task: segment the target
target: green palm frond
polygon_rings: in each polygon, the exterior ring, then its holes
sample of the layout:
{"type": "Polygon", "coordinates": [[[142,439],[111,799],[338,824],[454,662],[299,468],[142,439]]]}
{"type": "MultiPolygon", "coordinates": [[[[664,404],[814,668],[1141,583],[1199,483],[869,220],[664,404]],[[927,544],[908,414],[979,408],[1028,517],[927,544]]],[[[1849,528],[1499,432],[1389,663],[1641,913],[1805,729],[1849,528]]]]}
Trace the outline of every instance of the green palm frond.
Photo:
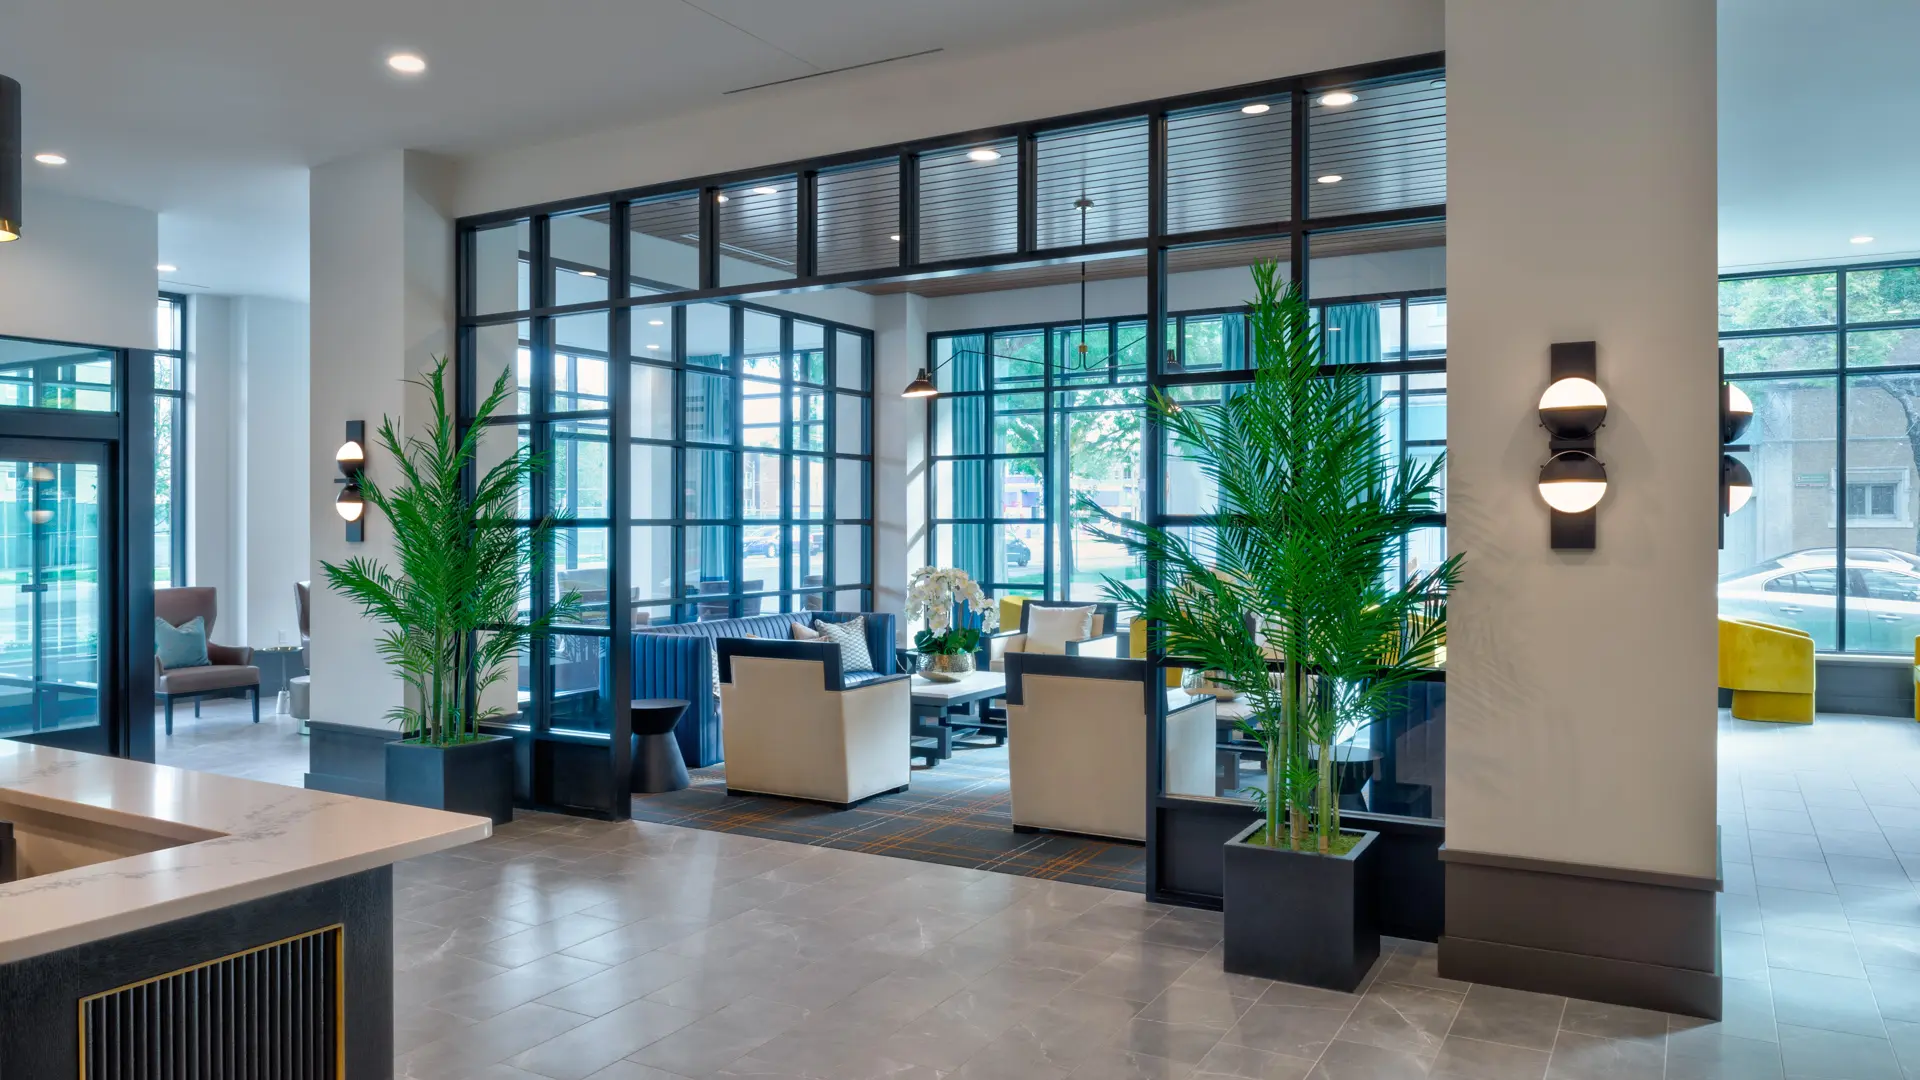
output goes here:
{"type": "Polygon", "coordinates": [[[364,478],[361,485],[367,505],[386,520],[392,540],[392,568],[367,556],[322,566],[330,588],[358,604],[364,616],[385,627],[375,647],[407,687],[406,702],[388,714],[410,737],[438,745],[477,738],[480,724],[501,713],[469,707],[510,673],[512,665],[533,639],[546,635],[556,623],[578,619],[583,607],[578,593],[568,592],[535,618],[522,613],[519,602],[527,583],[545,581],[549,535],[565,518],[550,515],[529,528],[518,524],[520,495],[549,463],[523,446],[478,475],[469,494],[466,479],[475,469],[487,423],[513,395],[509,372],[502,372],[462,434],[450,408],[445,358],[438,358],[423,380],[409,380],[427,392],[433,409],[420,433],[403,436],[391,417],[383,419],[376,440],[399,475],[390,487],[364,478]]]}
{"type": "Polygon", "coordinates": [[[1326,851],[1340,828],[1331,767],[1340,730],[1393,709],[1399,692],[1431,665],[1444,642],[1446,595],[1459,584],[1460,556],[1398,584],[1388,581],[1399,543],[1438,508],[1444,456],[1425,462],[1393,457],[1382,444],[1383,403],[1364,367],[1328,370],[1306,300],[1271,262],[1254,267],[1255,298],[1247,311],[1255,379],[1225,392],[1219,404],[1185,405],[1156,393],[1149,404],[1171,447],[1194,463],[1217,494],[1217,510],[1205,528],[1184,533],[1118,517],[1083,495],[1075,508],[1090,532],[1160,566],[1165,587],[1151,594],[1116,580],[1108,583],[1108,597],[1157,624],[1161,650],[1238,692],[1250,710],[1240,727],[1268,752],[1268,786],[1259,799],[1270,837],[1290,836],[1295,848],[1310,842],[1326,851]]]}

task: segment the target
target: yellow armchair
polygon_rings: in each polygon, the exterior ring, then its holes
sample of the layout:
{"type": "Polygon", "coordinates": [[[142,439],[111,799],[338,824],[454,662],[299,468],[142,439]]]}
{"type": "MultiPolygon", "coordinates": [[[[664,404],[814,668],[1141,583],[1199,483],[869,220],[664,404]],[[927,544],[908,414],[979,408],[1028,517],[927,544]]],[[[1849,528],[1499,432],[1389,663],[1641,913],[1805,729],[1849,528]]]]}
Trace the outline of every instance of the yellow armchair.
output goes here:
{"type": "Polygon", "coordinates": [[[1019,630],[1022,624],[1021,619],[1022,611],[1028,599],[1026,596],[1003,596],[998,599],[999,620],[998,625],[1001,632],[1019,630]]]}
{"type": "Polygon", "coordinates": [[[1753,621],[1723,618],[1719,619],[1719,686],[1733,691],[1732,715],[1738,719],[1792,723],[1812,723],[1814,714],[1815,686],[1815,653],[1812,635],[1800,630],[1753,621]]]}
{"type": "MultiPolygon", "coordinates": [[[[1129,635],[1129,658],[1144,659],[1147,655],[1147,643],[1148,619],[1136,618],[1131,621],[1129,635]]],[[[1166,686],[1173,689],[1179,689],[1182,685],[1182,670],[1177,668],[1169,668],[1166,673],[1166,686]]]]}

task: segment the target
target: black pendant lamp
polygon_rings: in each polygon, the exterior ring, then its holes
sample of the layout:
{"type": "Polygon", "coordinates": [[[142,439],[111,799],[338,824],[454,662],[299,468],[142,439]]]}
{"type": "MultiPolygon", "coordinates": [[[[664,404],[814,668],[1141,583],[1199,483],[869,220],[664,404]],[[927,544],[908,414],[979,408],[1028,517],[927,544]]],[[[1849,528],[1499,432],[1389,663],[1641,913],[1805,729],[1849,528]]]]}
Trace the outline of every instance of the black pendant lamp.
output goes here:
{"type": "Polygon", "coordinates": [[[18,240],[21,224],[23,174],[22,157],[22,121],[21,86],[16,80],[0,75],[0,242],[18,240]]]}

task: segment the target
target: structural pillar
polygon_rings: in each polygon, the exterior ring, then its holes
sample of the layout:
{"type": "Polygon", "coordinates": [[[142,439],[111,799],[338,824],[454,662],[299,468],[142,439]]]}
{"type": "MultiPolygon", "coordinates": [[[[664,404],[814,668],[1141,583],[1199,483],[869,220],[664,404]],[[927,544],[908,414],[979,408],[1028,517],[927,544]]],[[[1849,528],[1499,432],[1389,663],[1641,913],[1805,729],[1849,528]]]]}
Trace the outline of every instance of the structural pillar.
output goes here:
{"type": "Polygon", "coordinates": [[[1448,74],[1449,548],[1466,556],[1465,580],[1450,606],[1445,933],[1439,967],[1446,977],[1707,1016],[1720,1013],[1717,945],[1715,557],[1717,486],[1715,6],[1713,0],[1448,0],[1446,21],[1448,74]],[[1548,511],[1535,487],[1548,445],[1536,413],[1554,342],[1597,342],[1597,379],[1611,406],[1596,443],[1611,484],[1599,507],[1594,551],[1551,550],[1548,511]]]}

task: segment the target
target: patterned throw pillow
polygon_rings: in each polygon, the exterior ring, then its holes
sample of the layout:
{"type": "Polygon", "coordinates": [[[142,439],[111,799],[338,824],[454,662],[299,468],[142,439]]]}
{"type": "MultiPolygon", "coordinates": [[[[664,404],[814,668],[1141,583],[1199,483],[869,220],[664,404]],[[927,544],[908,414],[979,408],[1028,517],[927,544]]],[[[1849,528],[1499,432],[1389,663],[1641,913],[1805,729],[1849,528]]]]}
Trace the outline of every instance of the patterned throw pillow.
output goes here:
{"type": "Polygon", "coordinates": [[[814,621],[813,628],[825,640],[840,645],[843,674],[877,672],[866,642],[864,617],[856,617],[842,622],[814,621]]]}
{"type": "Polygon", "coordinates": [[[163,669],[172,669],[210,665],[204,619],[198,615],[177,627],[158,617],[154,621],[154,629],[156,654],[163,669]]]}

